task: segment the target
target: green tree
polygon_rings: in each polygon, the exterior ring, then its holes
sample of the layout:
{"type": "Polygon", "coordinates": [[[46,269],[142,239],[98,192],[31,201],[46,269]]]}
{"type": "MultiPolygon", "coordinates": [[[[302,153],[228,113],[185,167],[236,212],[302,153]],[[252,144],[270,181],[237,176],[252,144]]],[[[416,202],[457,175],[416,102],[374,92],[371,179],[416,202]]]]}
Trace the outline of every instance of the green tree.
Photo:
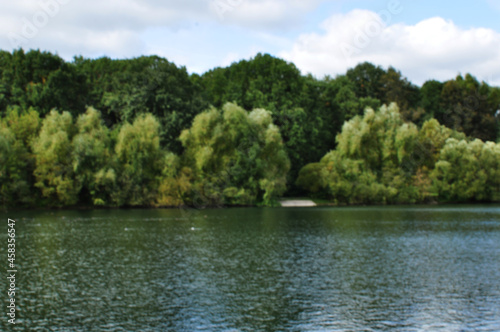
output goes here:
{"type": "Polygon", "coordinates": [[[190,202],[190,195],[192,195],[193,182],[192,171],[189,167],[182,167],[181,160],[176,154],[170,152],[165,154],[163,165],[163,169],[159,181],[158,196],[156,201],[156,205],[161,206],[178,207],[190,202]]]}
{"type": "Polygon", "coordinates": [[[308,164],[301,169],[297,178],[296,185],[307,191],[311,194],[317,196],[322,196],[322,189],[326,188],[324,169],[324,165],[320,162],[308,164]]]}
{"type": "Polygon", "coordinates": [[[155,203],[157,196],[158,183],[157,179],[161,174],[162,170],[163,152],[160,147],[160,123],[152,114],[144,114],[138,116],[132,124],[125,123],[119,131],[115,151],[118,163],[118,167],[117,190],[112,196],[116,205],[128,205],[132,206],[151,205],[155,203]]]}
{"type": "Polygon", "coordinates": [[[465,140],[466,136],[462,133],[452,130],[442,125],[435,119],[430,119],[424,123],[419,131],[417,143],[413,156],[413,160],[420,166],[424,166],[428,169],[433,169],[435,164],[439,158],[442,149],[449,138],[454,138],[460,140],[465,140]]]}
{"type": "Polygon", "coordinates": [[[181,140],[185,149],[185,162],[194,172],[193,203],[199,202],[204,205],[235,204],[250,204],[259,201],[269,204],[286,190],[286,175],[290,166],[278,128],[273,124],[270,113],[262,109],[256,109],[249,113],[236,105],[228,103],[223,107],[222,111],[213,108],[199,115],[195,119],[191,128],[182,133],[181,140]]]}
{"type": "Polygon", "coordinates": [[[389,203],[416,202],[419,198],[418,188],[413,185],[414,175],[416,170],[413,164],[413,153],[417,140],[418,130],[414,124],[408,124],[403,122],[396,103],[389,106],[383,106],[376,112],[371,109],[367,109],[363,117],[357,116],[344,124],[342,131],[337,137],[337,149],[324,156],[319,163],[323,168],[313,164],[308,166],[301,171],[297,184],[302,185],[304,189],[315,190],[320,186],[337,203],[357,204],[362,203],[389,203]],[[308,179],[319,173],[322,179],[308,184],[308,179]]]}
{"type": "Polygon", "coordinates": [[[478,138],[484,141],[496,141],[497,136],[498,124],[495,118],[495,114],[498,109],[498,104],[499,100],[496,91],[483,82],[479,83],[472,75],[468,74],[464,77],[459,75],[455,80],[450,80],[444,84],[440,97],[440,109],[442,113],[436,116],[437,120],[448,127],[465,133],[468,136],[478,138]]]}
{"type": "Polygon", "coordinates": [[[30,192],[29,174],[27,172],[29,169],[29,154],[19,140],[18,141],[11,130],[3,125],[0,125],[0,205],[7,207],[22,206],[33,202],[32,200],[33,196],[30,192]]]}
{"type": "Polygon", "coordinates": [[[381,86],[381,92],[383,96],[381,101],[386,104],[392,103],[393,102],[397,104],[401,110],[405,110],[416,107],[419,102],[419,88],[411,83],[405,78],[402,76],[401,72],[392,67],[389,67],[380,80],[381,86]]]}
{"type": "Polygon", "coordinates": [[[107,205],[111,204],[111,194],[115,190],[116,178],[113,162],[113,156],[110,149],[111,143],[109,131],[104,125],[99,112],[93,108],[88,108],[85,114],[80,115],[76,123],[76,134],[73,138],[72,143],[72,157],[73,169],[79,182],[82,186],[79,199],[80,203],[99,205],[107,205]]]}
{"type": "Polygon", "coordinates": [[[40,120],[37,112],[32,109],[23,112],[19,107],[8,107],[5,117],[0,120],[0,168],[0,199],[4,207],[33,205],[35,203],[36,195],[33,189],[34,180],[32,175],[34,170],[34,159],[30,147],[33,141],[38,135],[40,120]]]}
{"type": "Polygon", "coordinates": [[[38,136],[41,122],[40,120],[39,113],[35,109],[31,108],[25,111],[18,107],[8,107],[4,118],[3,119],[4,124],[11,130],[17,139],[21,141],[24,146],[28,149],[33,142],[36,138],[38,136]]]}
{"type": "Polygon", "coordinates": [[[219,108],[227,102],[236,103],[248,111],[258,108],[263,108],[270,112],[274,123],[279,127],[287,153],[291,162],[291,169],[289,173],[289,180],[293,183],[301,167],[309,163],[317,160],[334,146],[334,138],[344,120],[334,99],[336,95],[329,93],[329,83],[315,79],[311,76],[302,76],[296,66],[281,59],[276,58],[268,54],[258,54],[252,59],[239,61],[226,68],[217,68],[206,73],[199,79],[205,93],[205,98],[214,106],[219,108]]]}
{"type": "Polygon", "coordinates": [[[359,204],[366,203],[386,203],[389,195],[394,193],[389,191],[387,187],[377,182],[377,176],[370,170],[366,166],[364,160],[355,160],[343,157],[336,151],[332,151],[325,156],[321,161],[324,166],[322,173],[328,193],[335,203],[359,204]]]}
{"type": "Polygon", "coordinates": [[[77,204],[78,200],[78,195],[81,185],[75,176],[72,160],[72,147],[71,140],[74,133],[74,127],[71,114],[67,112],[59,113],[55,111],[51,111],[47,117],[42,122],[42,127],[39,136],[33,143],[33,151],[35,155],[36,167],[34,173],[37,181],[35,186],[41,190],[43,197],[47,198],[47,204],[60,206],[77,204]]]}
{"type": "Polygon", "coordinates": [[[201,88],[193,82],[184,67],[178,67],[164,59],[156,56],[143,57],[127,60],[112,60],[105,58],[94,60],[88,60],[81,58],[75,59],[76,65],[79,71],[87,75],[89,84],[94,87],[90,93],[91,104],[102,110],[104,118],[108,125],[126,122],[130,122],[140,114],[151,113],[161,122],[160,132],[161,144],[168,150],[179,153],[182,149],[178,138],[182,130],[189,127],[195,115],[207,107],[208,103],[204,101],[201,95],[201,88]]]}
{"type": "MultiPolygon", "coordinates": [[[[339,76],[330,83],[331,88],[328,92],[335,97],[335,101],[339,108],[339,114],[348,121],[357,115],[362,115],[366,108],[378,109],[381,105],[380,100],[373,97],[358,97],[356,94],[356,88],[354,83],[349,80],[346,76],[339,76]]],[[[339,132],[341,127],[337,127],[335,133],[339,132]]]]}
{"type": "Polygon", "coordinates": [[[397,104],[392,104],[388,107],[383,105],[377,113],[371,109],[367,109],[363,117],[356,117],[344,124],[342,131],[337,137],[337,149],[342,156],[352,159],[360,159],[364,160],[369,168],[377,174],[381,175],[386,168],[393,169],[404,163],[413,147],[412,142],[416,136],[418,131],[415,125],[411,124],[406,124],[402,121],[397,104]]]}
{"type": "Polygon", "coordinates": [[[443,88],[444,84],[435,80],[431,80],[424,83],[420,90],[420,107],[422,107],[430,117],[437,118],[442,118],[444,112],[441,108],[441,95],[443,88]]]}
{"type": "Polygon", "coordinates": [[[355,93],[357,97],[362,98],[368,98],[366,97],[374,98],[380,100],[384,100],[383,83],[382,81],[384,76],[387,73],[380,66],[376,66],[368,62],[364,62],[366,63],[359,64],[354,68],[349,69],[346,74],[346,76],[354,85],[355,93]]]}
{"type": "Polygon", "coordinates": [[[440,157],[435,166],[432,176],[434,184],[439,194],[440,198],[446,201],[491,201],[499,199],[500,189],[500,146],[492,142],[483,143],[481,140],[477,139],[471,142],[450,138],[446,143],[441,152],[440,157]]]}
{"type": "Polygon", "coordinates": [[[26,109],[33,106],[43,117],[53,108],[70,110],[76,114],[83,112],[87,98],[87,87],[84,76],[79,74],[73,65],[64,61],[59,56],[37,50],[32,50],[26,53],[22,50],[16,50],[12,54],[4,53],[0,56],[2,64],[0,68],[0,95],[0,103],[6,105],[16,105],[26,109]]]}

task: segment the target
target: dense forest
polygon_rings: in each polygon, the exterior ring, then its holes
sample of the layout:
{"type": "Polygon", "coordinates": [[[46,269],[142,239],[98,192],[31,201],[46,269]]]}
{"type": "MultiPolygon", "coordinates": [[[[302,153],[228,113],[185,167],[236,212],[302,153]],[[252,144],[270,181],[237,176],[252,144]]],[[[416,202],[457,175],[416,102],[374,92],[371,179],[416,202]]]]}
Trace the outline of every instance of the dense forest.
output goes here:
{"type": "Polygon", "coordinates": [[[0,51],[0,203],[3,207],[78,206],[175,206],[274,205],[278,197],[304,195],[326,199],[336,204],[378,204],[440,202],[500,201],[500,143],[500,88],[489,85],[468,74],[443,82],[427,81],[420,87],[411,83],[393,67],[385,69],[370,63],[362,63],[341,75],[319,79],[309,75],[305,76],[292,64],[267,54],[257,54],[253,59],[240,61],[225,68],[216,68],[201,75],[188,73],[186,69],[157,56],[151,56],[125,60],[75,58],[70,63],[49,52],[16,50],[12,52],[0,51]]]}

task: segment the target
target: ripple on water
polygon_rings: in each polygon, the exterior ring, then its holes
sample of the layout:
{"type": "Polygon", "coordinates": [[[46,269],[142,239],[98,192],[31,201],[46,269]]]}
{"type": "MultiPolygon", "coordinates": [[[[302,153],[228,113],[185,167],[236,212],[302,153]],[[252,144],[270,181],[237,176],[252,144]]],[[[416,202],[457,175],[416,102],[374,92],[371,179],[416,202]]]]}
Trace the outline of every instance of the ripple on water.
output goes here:
{"type": "MultiPolygon", "coordinates": [[[[377,208],[254,209],[204,210],[202,214],[191,213],[190,217],[177,210],[67,211],[27,216],[16,230],[20,241],[19,258],[19,326],[14,330],[67,331],[91,330],[114,331],[142,330],[147,331],[252,331],[256,330],[325,331],[420,331],[500,331],[500,207],[377,208]]],[[[0,288],[6,286],[6,280],[0,280],[0,288]]],[[[5,248],[0,248],[0,255],[5,253],[5,248]]]]}

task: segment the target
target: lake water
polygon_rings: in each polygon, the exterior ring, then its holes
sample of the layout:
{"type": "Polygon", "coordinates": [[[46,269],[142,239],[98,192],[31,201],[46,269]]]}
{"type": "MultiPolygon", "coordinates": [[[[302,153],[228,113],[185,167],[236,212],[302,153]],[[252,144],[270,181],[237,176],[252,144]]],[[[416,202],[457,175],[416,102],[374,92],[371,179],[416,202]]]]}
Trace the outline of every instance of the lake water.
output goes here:
{"type": "MultiPolygon", "coordinates": [[[[6,313],[1,320],[0,329],[26,331],[342,331],[500,331],[500,205],[483,206],[385,207],[339,208],[242,208],[210,210],[108,210],[86,211],[37,211],[1,213],[5,225],[0,242],[0,254],[6,265],[7,217],[16,219],[17,323],[15,329],[8,325],[6,313]]],[[[7,302],[7,280],[0,278],[4,307],[7,302]]]]}

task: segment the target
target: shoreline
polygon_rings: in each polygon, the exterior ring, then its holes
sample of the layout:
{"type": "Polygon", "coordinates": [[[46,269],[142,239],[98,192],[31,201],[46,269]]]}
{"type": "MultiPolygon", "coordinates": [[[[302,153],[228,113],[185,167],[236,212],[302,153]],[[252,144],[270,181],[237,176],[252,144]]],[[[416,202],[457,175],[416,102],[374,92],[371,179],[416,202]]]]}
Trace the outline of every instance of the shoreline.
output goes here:
{"type": "Polygon", "coordinates": [[[375,203],[371,204],[340,204],[319,199],[318,200],[301,196],[300,198],[282,198],[276,201],[276,205],[270,206],[265,206],[257,204],[249,205],[230,205],[208,206],[198,207],[183,205],[185,206],[122,206],[118,207],[114,206],[98,206],[84,205],[52,207],[18,207],[0,208],[0,213],[4,213],[26,211],[51,211],[74,210],[88,211],[95,210],[131,210],[135,209],[142,210],[168,209],[191,210],[222,209],[245,208],[296,208],[329,207],[333,208],[360,207],[400,207],[404,206],[413,207],[427,207],[438,206],[461,205],[500,205],[500,201],[490,202],[435,202],[437,201],[423,203],[379,204],[375,203]]]}

